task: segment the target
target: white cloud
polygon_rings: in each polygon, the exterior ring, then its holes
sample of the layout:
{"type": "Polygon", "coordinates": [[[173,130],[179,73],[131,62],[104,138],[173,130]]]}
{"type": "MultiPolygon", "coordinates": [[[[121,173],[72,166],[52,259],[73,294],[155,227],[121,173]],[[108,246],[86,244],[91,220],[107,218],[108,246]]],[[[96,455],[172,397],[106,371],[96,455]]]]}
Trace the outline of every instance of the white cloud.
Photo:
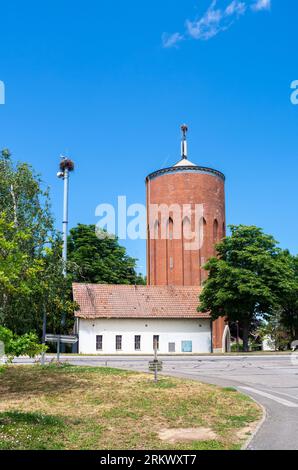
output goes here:
{"type": "Polygon", "coordinates": [[[271,6],[271,0],[256,0],[254,4],[251,7],[253,11],[259,11],[266,10],[270,10],[271,6]]]}
{"type": "Polygon", "coordinates": [[[242,1],[234,0],[224,9],[217,8],[217,0],[213,0],[207,11],[200,19],[192,21],[188,20],[186,22],[187,34],[193,38],[198,39],[207,40],[215,36],[220,32],[229,28],[237,18],[245,13],[246,9],[246,4],[242,1]]]}
{"type": "Polygon", "coordinates": [[[247,8],[246,4],[242,1],[233,0],[227,7],[225,11],[225,13],[227,16],[238,15],[238,16],[242,15],[246,12],[246,8],[247,8]]]}
{"type": "Polygon", "coordinates": [[[219,5],[219,0],[212,0],[210,5],[206,11],[201,17],[194,20],[185,20],[186,30],[183,34],[177,32],[171,35],[164,33],[162,39],[163,47],[168,48],[175,46],[180,42],[188,37],[199,40],[208,40],[214,37],[221,32],[225,31],[231,27],[237,20],[247,12],[249,8],[255,12],[263,10],[270,10],[271,6],[271,0],[230,0],[230,3],[226,4],[225,7],[219,5]]]}
{"type": "Polygon", "coordinates": [[[177,46],[177,44],[183,40],[184,40],[184,36],[177,32],[177,33],[170,34],[164,33],[162,37],[162,41],[164,49],[165,48],[170,48],[176,46],[177,46]]]}

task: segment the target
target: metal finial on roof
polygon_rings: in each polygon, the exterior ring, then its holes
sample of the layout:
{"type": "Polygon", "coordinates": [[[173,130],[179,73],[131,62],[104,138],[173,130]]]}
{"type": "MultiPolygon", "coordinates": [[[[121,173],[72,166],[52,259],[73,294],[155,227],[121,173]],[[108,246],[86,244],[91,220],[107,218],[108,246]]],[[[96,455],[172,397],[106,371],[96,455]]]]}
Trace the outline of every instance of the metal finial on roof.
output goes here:
{"type": "Polygon", "coordinates": [[[186,134],[188,130],[188,126],[186,124],[182,124],[184,125],[181,125],[181,129],[183,134],[183,137],[186,138],[186,134]]]}
{"type": "Polygon", "coordinates": [[[181,127],[182,134],[181,149],[181,153],[182,159],[187,159],[187,139],[186,134],[187,136],[188,126],[185,124],[184,123],[181,127]]]}

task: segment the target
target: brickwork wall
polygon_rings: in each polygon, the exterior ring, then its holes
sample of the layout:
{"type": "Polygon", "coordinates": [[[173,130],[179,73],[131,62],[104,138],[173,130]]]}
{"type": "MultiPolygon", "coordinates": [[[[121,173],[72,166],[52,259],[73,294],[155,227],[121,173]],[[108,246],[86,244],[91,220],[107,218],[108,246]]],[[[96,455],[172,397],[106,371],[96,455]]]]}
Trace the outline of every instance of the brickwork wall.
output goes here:
{"type": "MultiPolygon", "coordinates": [[[[163,174],[152,179],[147,179],[146,185],[147,199],[148,232],[147,249],[147,279],[149,285],[155,285],[200,286],[208,274],[202,267],[209,258],[215,254],[215,243],[225,236],[225,193],[224,180],[217,175],[194,172],[178,171],[174,173],[163,174]],[[168,220],[163,220],[160,214],[156,219],[151,208],[153,204],[170,206],[177,203],[182,209],[183,205],[191,204],[190,217],[177,222],[170,211],[168,220]],[[203,213],[200,219],[203,235],[203,242],[193,250],[186,249],[186,244],[192,241],[186,238],[189,228],[196,234],[198,227],[195,216],[196,205],[203,205],[203,213]],[[179,239],[170,236],[166,239],[161,239],[162,229],[167,222],[168,234],[178,228],[177,223],[181,224],[180,228],[182,235],[179,239]],[[153,233],[158,234],[158,239],[154,239],[153,233]]],[[[222,346],[222,337],[225,325],[224,319],[219,319],[213,323],[213,348],[219,350],[222,346]]]]}

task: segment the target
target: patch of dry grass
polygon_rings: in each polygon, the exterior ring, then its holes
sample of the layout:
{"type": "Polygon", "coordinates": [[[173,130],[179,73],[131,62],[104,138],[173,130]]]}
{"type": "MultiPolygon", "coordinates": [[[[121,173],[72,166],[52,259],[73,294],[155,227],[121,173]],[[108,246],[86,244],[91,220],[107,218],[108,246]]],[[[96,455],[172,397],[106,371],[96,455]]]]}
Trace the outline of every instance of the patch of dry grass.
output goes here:
{"type": "Polygon", "coordinates": [[[247,397],[231,389],[224,389],[192,381],[173,378],[162,378],[157,385],[152,382],[152,376],[113,369],[64,366],[59,368],[52,366],[15,367],[11,366],[4,369],[0,375],[0,449],[164,449],[238,449],[248,436],[243,430],[251,429],[261,416],[261,412],[257,405],[247,397]],[[203,427],[212,430],[218,438],[211,440],[187,442],[166,443],[161,441],[158,434],[162,429],[203,427]]]}

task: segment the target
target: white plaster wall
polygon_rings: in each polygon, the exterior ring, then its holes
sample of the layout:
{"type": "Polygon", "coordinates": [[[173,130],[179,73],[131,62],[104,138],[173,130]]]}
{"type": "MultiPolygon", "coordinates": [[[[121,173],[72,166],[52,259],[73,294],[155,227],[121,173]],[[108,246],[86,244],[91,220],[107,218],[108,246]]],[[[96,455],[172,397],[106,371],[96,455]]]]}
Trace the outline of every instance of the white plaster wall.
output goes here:
{"type": "Polygon", "coordinates": [[[151,320],[137,319],[103,319],[89,320],[79,319],[79,352],[83,354],[153,354],[153,335],[159,335],[159,353],[169,353],[168,342],[175,342],[176,346],[176,353],[181,353],[181,341],[192,341],[192,353],[207,353],[211,352],[211,344],[210,321],[205,319],[201,320],[181,319],[155,319],[151,320]],[[103,347],[102,351],[96,351],[96,335],[103,335],[103,347]],[[134,335],[141,335],[141,351],[135,351],[134,346],[134,335]],[[122,351],[116,351],[115,339],[116,335],[122,335],[122,351]]]}

